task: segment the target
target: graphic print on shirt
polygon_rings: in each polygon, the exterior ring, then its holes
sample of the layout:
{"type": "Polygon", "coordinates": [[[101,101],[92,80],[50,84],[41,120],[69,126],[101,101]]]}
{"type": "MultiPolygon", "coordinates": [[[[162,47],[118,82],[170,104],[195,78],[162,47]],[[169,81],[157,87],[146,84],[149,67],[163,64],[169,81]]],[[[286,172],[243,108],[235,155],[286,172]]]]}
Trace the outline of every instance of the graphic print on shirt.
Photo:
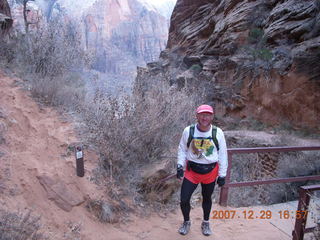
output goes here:
{"type": "Polygon", "coordinates": [[[194,138],[191,144],[193,153],[197,155],[200,158],[204,156],[208,156],[212,154],[213,153],[214,145],[211,139],[205,138],[194,138]]]}

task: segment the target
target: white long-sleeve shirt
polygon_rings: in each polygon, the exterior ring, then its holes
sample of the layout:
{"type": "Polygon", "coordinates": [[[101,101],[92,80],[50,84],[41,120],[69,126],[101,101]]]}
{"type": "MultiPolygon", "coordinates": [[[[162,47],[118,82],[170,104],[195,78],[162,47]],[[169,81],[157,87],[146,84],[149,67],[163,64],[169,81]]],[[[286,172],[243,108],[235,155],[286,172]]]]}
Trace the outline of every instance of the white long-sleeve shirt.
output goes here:
{"type": "Polygon", "coordinates": [[[190,126],[189,126],[184,129],[179,145],[178,150],[178,164],[181,164],[184,168],[186,165],[186,161],[189,160],[198,163],[204,164],[208,164],[218,162],[219,166],[219,171],[218,175],[222,177],[226,176],[228,164],[226,143],[223,131],[217,127],[216,137],[218,141],[219,145],[219,152],[217,149],[212,139],[205,139],[211,137],[212,133],[212,125],[209,131],[205,132],[202,132],[197,129],[197,126],[195,126],[193,139],[190,144],[189,149],[187,146],[189,136],[190,126]]]}

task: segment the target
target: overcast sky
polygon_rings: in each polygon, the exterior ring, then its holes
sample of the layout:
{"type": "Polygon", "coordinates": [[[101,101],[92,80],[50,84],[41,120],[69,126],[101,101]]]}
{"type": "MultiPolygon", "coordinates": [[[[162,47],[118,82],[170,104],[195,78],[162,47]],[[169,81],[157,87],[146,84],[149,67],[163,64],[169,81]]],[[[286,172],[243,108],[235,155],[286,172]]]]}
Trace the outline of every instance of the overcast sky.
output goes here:
{"type": "Polygon", "coordinates": [[[149,2],[155,3],[156,4],[160,4],[164,2],[173,2],[176,0],[146,0],[149,2]]]}
{"type": "Polygon", "coordinates": [[[158,5],[159,4],[163,3],[164,2],[176,2],[176,0],[145,0],[146,2],[150,2],[158,5]]]}
{"type": "Polygon", "coordinates": [[[176,0],[144,0],[145,2],[149,2],[153,4],[158,6],[161,5],[165,2],[176,2],[176,0]]]}

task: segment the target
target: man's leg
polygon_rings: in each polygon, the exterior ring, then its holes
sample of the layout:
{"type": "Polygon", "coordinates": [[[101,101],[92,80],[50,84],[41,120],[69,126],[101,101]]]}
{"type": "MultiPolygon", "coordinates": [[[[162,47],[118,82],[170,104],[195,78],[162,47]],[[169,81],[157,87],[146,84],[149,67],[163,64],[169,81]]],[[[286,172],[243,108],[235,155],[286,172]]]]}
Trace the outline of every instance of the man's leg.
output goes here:
{"type": "Polygon", "coordinates": [[[214,190],[215,182],[211,182],[213,183],[205,184],[201,184],[202,190],[203,201],[202,203],[203,213],[203,217],[204,219],[201,225],[202,233],[206,236],[210,236],[212,233],[209,223],[209,219],[212,203],[211,197],[214,190]]]}
{"type": "Polygon", "coordinates": [[[212,201],[211,197],[214,190],[215,184],[215,182],[211,182],[213,183],[205,184],[201,183],[202,191],[203,200],[202,204],[204,220],[207,221],[209,220],[210,213],[212,205],[212,201]]]}
{"type": "Polygon", "coordinates": [[[188,180],[189,179],[184,178],[183,181],[181,189],[180,201],[180,205],[184,219],[184,221],[189,221],[190,219],[190,215],[189,217],[190,211],[190,200],[192,195],[198,184],[195,184],[188,180]]]}
{"type": "Polygon", "coordinates": [[[197,184],[195,184],[190,181],[186,178],[184,178],[181,189],[180,204],[182,212],[184,219],[184,221],[178,231],[180,234],[185,235],[189,232],[191,224],[189,215],[190,213],[190,199],[193,193],[197,186],[197,184]]]}

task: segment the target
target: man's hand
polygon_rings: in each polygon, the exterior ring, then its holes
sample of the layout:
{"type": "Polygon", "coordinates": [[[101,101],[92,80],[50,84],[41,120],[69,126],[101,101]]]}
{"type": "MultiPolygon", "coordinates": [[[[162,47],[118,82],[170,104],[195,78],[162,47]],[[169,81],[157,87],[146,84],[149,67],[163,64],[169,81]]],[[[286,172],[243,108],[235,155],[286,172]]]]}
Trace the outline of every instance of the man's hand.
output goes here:
{"type": "Polygon", "coordinates": [[[177,178],[181,180],[182,179],[184,175],[183,166],[179,164],[177,166],[177,178]]]}
{"type": "Polygon", "coordinates": [[[225,177],[218,177],[217,182],[218,186],[221,187],[225,184],[225,177]]]}

